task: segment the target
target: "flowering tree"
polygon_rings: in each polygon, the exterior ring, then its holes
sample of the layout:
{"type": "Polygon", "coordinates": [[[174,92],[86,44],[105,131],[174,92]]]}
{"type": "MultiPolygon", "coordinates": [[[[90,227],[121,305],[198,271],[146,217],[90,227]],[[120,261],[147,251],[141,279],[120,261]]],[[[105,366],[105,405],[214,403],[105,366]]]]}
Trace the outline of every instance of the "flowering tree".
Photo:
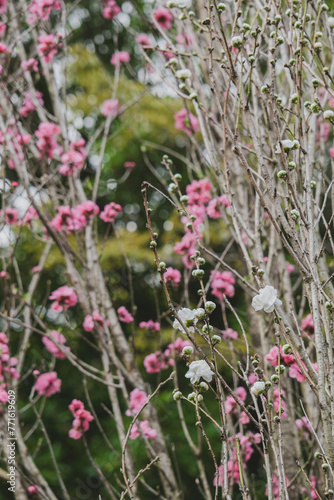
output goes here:
{"type": "Polygon", "coordinates": [[[57,0],[0,1],[1,145],[1,262],[0,405],[3,440],[1,474],[4,492],[20,500],[31,498],[148,498],[177,499],[191,494],[206,498],[333,499],[334,437],[333,245],[332,234],[334,202],[333,175],[333,19],[325,2],[218,2],[214,0],[176,0],[169,2],[65,2],[57,0]],[[86,470],[93,474],[91,481],[83,476],[73,481],[65,462],[74,446],[85,453],[86,470]],[[121,218],[139,212],[130,202],[132,196],[144,203],[137,222],[121,218]],[[149,107],[156,115],[156,126],[150,129],[144,114],[149,107]],[[94,40],[77,42],[85,28],[93,32],[94,40]],[[118,156],[125,157],[122,175],[113,165],[118,156]],[[121,266],[108,265],[108,258],[121,254],[121,266]],[[140,144],[140,157],[132,157],[132,140],[140,144]],[[102,79],[90,79],[100,63],[102,79]],[[173,140],[157,132],[173,128],[173,140]],[[125,129],[132,139],[120,148],[125,129]],[[136,230],[140,233],[134,243],[128,236],[136,230]],[[95,84],[93,94],[84,90],[95,84]]]}

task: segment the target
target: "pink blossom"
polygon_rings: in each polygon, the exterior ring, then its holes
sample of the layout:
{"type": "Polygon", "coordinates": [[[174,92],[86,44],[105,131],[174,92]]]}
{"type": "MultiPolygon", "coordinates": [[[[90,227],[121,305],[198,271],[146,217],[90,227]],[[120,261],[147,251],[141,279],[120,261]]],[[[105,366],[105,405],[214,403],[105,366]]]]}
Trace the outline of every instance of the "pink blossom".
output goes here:
{"type": "Polygon", "coordinates": [[[82,437],[83,432],[86,432],[89,428],[89,423],[95,419],[90,412],[84,409],[84,404],[80,400],[74,399],[69,406],[69,408],[73,415],[74,419],[72,424],[73,428],[69,432],[69,437],[74,439],[78,439],[82,437]]]}
{"type": "Polygon", "coordinates": [[[212,282],[211,280],[212,295],[216,296],[219,300],[224,300],[225,295],[228,297],[233,297],[235,292],[234,286],[235,280],[231,272],[227,271],[219,272],[221,271],[211,271],[211,276],[212,282]]]}
{"type": "Polygon", "coordinates": [[[31,221],[36,220],[39,218],[38,214],[35,208],[31,206],[29,206],[25,214],[21,220],[20,223],[21,226],[26,225],[29,227],[31,227],[31,221]]]}
{"type": "Polygon", "coordinates": [[[160,324],[159,322],[155,322],[152,320],[148,320],[147,322],[145,321],[140,322],[139,325],[140,328],[144,328],[151,332],[156,332],[160,331],[160,324]]]}
{"type": "Polygon", "coordinates": [[[317,122],[317,126],[318,128],[316,136],[319,141],[322,137],[325,142],[328,140],[330,129],[330,125],[328,122],[324,121],[323,122],[321,118],[318,118],[317,122]]]}
{"type": "Polygon", "coordinates": [[[135,38],[135,41],[139,44],[143,46],[150,46],[154,43],[153,42],[150,36],[145,33],[140,33],[142,34],[138,34],[135,38]]]}
{"type": "Polygon", "coordinates": [[[134,321],[134,320],[133,316],[129,313],[125,307],[126,306],[120,306],[117,311],[118,317],[120,321],[126,323],[130,323],[134,321]]]}
{"type": "Polygon", "coordinates": [[[243,411],[240,413],[239,422],[243,425],[247,425],[250,421],[250,419],[247,414],[243,411]]]}
{"type": "MultiPolygon", "coordinates": [[[[276,346],[275,345],[265,357],[264,359],[269,362],[271,363],[271,365],[275,367],[278,366],[278,347],[276,346]]],[[[295,357],[291,354],[285,354],[284,355],[282,346],[280,346],[280,364],[284,363],[284,364],[288,366],[294,363],[295,357]]]]}
{"type": "Polygon", "coordinates": [[[137,415],[137,414],[142,407],[147,401],[148,397],[146,393],[136,388],[130,393],[130,401],[131,411],[129,408],[126,412],[126,415],[129,416],[137,415]]]}
{"type": "Polygon", "coordinates": [[[0,278],[5,279],[9,278],[9,274],[5,271],[1,271],[0,274],[0,278]]]}
{"type": "MultiPolygon", "coordinates": [[[[36,109],[36,105],[33,101],[33,97],[31,93],[26,91],[23,106],[19,108],[19,112],[22,116],[27,117],[29,113],[35,110],[36,109]]],[[[36,90],[35,95],[35,96],[38,102],[42,105],[44,105],[44,101],[42,97],[42,93],[37,91],[36,90]]]]}
{"type": "Polygon", "coordinates": [[[252,373],[248,376],[248,380],[251,385],[255,385],[253,384],[258,380],[255,374],[256,373],[252,373]]]}
{"type": "Polygon", "coordinates": [[[112,202],[107,205],[104,208],[103,212],[101,212],[100,217],[103,221],[107,223],[111,223],[115,221],[116,216],[121,213],[122,213],[122,207],[118,204],[112,202]]]}
{"type": "Polygon", "coordinates": [[[298,430],[298,436],[300,440],[308,440],[312,431],[312,429],[306,417],[304,416],[300,419],[296,419],[295,422],[296,425],[298,430]]]}
{"type": "Polygon", "coordinates": [[[61,39],[62,39],[61,35],[57,34],[56,37],[52,33],[47,35],[40,35],[38,38],[39,43],[37,46],[37,50],[38,52],[44,60],[45,64],[51,62],[58,51],[62,46],[61,39]]]}
{"type": "Polygon", "coordinates": [[[178,286],[181,280],[181,275],[180,271],[171,267],[167,267],[166,271],[164,274],[164,279],[166,284],[169,285],[173,286],[175,289],[178,286]]]}
{"type": "Polygon", "coordinates": [[[330,157],[333,159],[334,157],[334,147],[330,147],[329,150],[330,157]]]}
{"type": "Polygon", "coordinates": [[[188,197],[188,204],[191,205],[193,204],[198,205],[204,205],[208,203],[212,198],[211,191],[211,185],[208,179],[205,178],[198,181],[196,180],[192,181],[186,188],[186,192],[188,197]]]}
{"type": "Polygon", "coordinates": [[[294,271],[295,267],[295,266],[290,263],[287,260],[285,263],[286,271],[290,274],[294,271]]]}
{"type": "Polygon", "coordinates": [[[74,208],[67,206],[59,206],[58,213],[55,217],[51,222],[52,227],[57,231],[61,231],[64,230],[68,235],[72,231],[78,231],[85,227],[87,223],[87,219],[79,212],[74,208]]]}
{"type": "Polygon", "coordinates": [[[315,489],[313,489],[317,487],[317,479],[315,475],[311,476],[311,483],[314,488],[310,488],[312,489],[311,490],[311,495],[312,499],[317,499],[318,497],[317,493],[316,493],[315,489]]]}
{"type": "Polygon", "coordinates": [[[116,15],[120,13],[121,11],[120,7],[117,4],[115,0],[103,0],[103,17],[107,19],[113,19],[116,15]]]}
{"type": "Polygon", "coordinates": [[[59,0],[33,0],[29,6],[28,10],[30,14],[28,15],[26,20],[29,25],[35,22],[40,19],[44,21],[48,20],[52,10],[61,10],[61,4],[59,0]]]}
{"type": "Polygon", "coordinates": [[[117,67],[121,66],[122,63],[126,63],[130,61],[130,54],[126,51],[118,51],[113,54],[110,61],[113,66],[117,67]]]}
{"type": "Polygon", "coordinates": [[[96,215],[98,215],[99,211],[99,206],[98,208],[97,204],[90,200],[86,200],[88,201],[82,203],[82,204],[77,205],[75,210],[77,215],[85,217],[86,221],[90,220],[91,219],[96,215]]]}
{"type": "Polygon", "coordinates": [[[8,48],[6,44],[2,42],[0,42],[0,53],[6,53],[8,50],[8,48]]]}
{"type": "Polygon", "coordinates": [[[24,71],[33,72],[38,72],[38,61],[34,58],[28,58],[30,59],[21,62],[21,67],[22,67],[24,71]]]}
{"type": "Polygon", "coordinates": [[[300,327],[301,329],[310,335],[314,334],[314,325],[313,318],[311,314],[308,314],[302,321],[300,327]]]}
{"type": "Polygon", "coordinates": [[[297,379],[298,382],[302,382],[306,379],[305,378],[296,362],[294,363],[289,367],[289,375],[292,379],[293,378],[297,379]]]}
{"type": "MultiPolygon", "coordinates": [[[[235,400],[233,396],[228,395],[226,398],[225,403],[225,410],[228,414],[233,412],[233,413],[237,414],[238,404],[236,400],[235,400]]],[[[244,387],[239,386],[235,391],[235,392],[239,399],[243,402],[245,401],[247,396],[247,392],[244,387]]]]}
{"type": "Polygon", "coordinates": [[[38,491],[38,486],[36,485],[32,485],[28,487],[27,490],[29,494],[34,494],[36,493],[37,495],[38,491]]]}
{"type": "Polygon", "coordinates": [[[144,362],[144,366],[146,370],[147,373],[158,373],[162,370],[168,368],[168,365],[164,356],[161,352],[162,351],[158,351],[156,352],[151,354],[145,357],[144,362]]]}
{"type": "Polygon", "coordinates": [[[8,394],[6,390],[5,389],[6,387],[6,383],[2,383],[0,386],[0,402],[4,403],[8,402],[8,394]]]}
{"type": "Polygon", "coordinates": [[[61,131],[60,127],[58,125],[48,122],[43,122],[39,125],[38,129],[35,133],[36,137],[39,139],[37,143],[37,147],[41,152],[45,154],[47,158],[52,159],[55,149],[59,146],[55,140],[55,136],[59,135],[61,131]]]}
{"type": "Polygon", "coordinates": [[[169,9],[162,7],[160,7],[155,10],[154,14],[154,18],[161,28],[168,30],[171,28],[173,19],[173,15],[169,9]]]}
{"type": "Polygon", "coordinates": [[[50,300],[54,300],[53,304],[51,305],[51,309],[60,312],[76,305],[77,303],[77,296],[73,289],[73,288],[67,286],[63,286],[53,291],[49,298],[50,300]]]}
{"type": "MultiPolygon", "coordinates": [[[[272,476],[272,481],[273,493],[275,497],[275,500],[279,500],[280,496],[280,490],[279,483],[277,475],[277,471],[276,470],[272,476]]],[[[289,486],[289,481],[286,475],[285,477],[285,481],[287,486],[289,486]]],[[[265,495],[268,496],[268,485],[267,483],[266,488],[265,495]]]]}
{"type": "Polygon", "coordinates": [[[125,162],[124,162],[123,166],[125,167],[123,168],[130,169],[134,168],[136,167],[136,163],[132,161],[127,161],[125,162]]]}
{"type": "Polygon", "coordinates": [[[230,328],[226,328],[228,329],[222,331],[223,338],[226,340],[236,340],[234,339],[238,338],[238,332],[237,332],[230,328]]]}
{"type": "Polygon", "coordinates": [[[19,214],[18,210],[14,208],[9,207],[5,209],[5,220],[6,224],[12,225],[16,225],[18,221],[18,218],[19,214]]]}
{"type": "Polygon", "coordinates": [[[157,437],[157,433],[154,429],[150,428],[148,420],[144,420],[144,421],[139,422],[139,425],[140,431],[139,431],[136,423],[132,426],[129,438],[133,440],[141,436],[141,432],[145,438],[149,438],[154,439],[157,437]]]}
{"type": "Polygon", "coordinates": [[[222,214],[221,208],[219,207],[224,206],[225,208],[229,207],[228,197],[224,194],[221,196],[217,198],[219,199],[213,199],[209,201],[207,208],[207,215],[211,218],[218,219],[216,218],[221,218],[222,214]]]}
{"type": "Polygon", "coordinates": [[[176,356],[181,354],[184,347],[191,346],[192,346],[191,342],[188,340],[183,340],[182,338],[178,337],[175,341],[174,343],[169,344],[167,348],[164,352],[163,354],[163,358],[162,358],[164,363],[168,362],[168,364],[173,366],[174,362],[172,358],[176,356]]]}
{"type": "Polygon", "coordinates": [[[60,391],[61,384],[61,380],[57,378],[57,372],[48,372],[43,374],[38,377],[35,384],[35,388],[39,395],[49,397],[60,391]]]}
{"type": "Polygon", "coordinates": [[[194,234],[189,232],[186,232],[181,241],[176,243],[174,247],[174,252],[179,254],[184,255],[182,260],[184,264],[188,269],[193,267],[194,263],[188,258],[195,253],[196,249],[196,238],[194,234]]]}
{"type": "Polygon", "coordinates": [[[107,99],[109,100],[104,101],[101,106],[101,113],[106,117],[111,116],[116,117],[118,113],[119,109],[119,103],[118,99],[107,99]]]}
{"type": "Polygon", "coordinates": [[[95,328],[96,324],[102,328],[104,328],[105,324],[108,324],[108,321],[105,322],[101,314],[97,311],[93,311],[92,315],[86,315],[83,325],[84,330],[88,332],[92,331],[95,328]]]}
{"type": "MultiPolygon", "coordinates": [[[[45,346],[45,347],[55,358],[64,359],[66,358],[66,354],[62,351],[60,349],[49,337],[43,335],[42,340],[42,341],[45,346]]],[[[62,334],[57,331],[54,330],[50,332],[50,336],[60,344],[63,345],[66,343],[66,338],[62,334]]],[[[65,350],[68,351],[71,349],[68,346],[64,346],[65,350]]]]}
{"type": "Polygon", "coordinates": [[[62,155],[61,158],[62,164],[58,168],[59,173],[65,176],[71,176],[77,171],[81,170],[84,166],[86,157],[77,151],[71,150],[62,155]]]}
{"type": "Polygon", "coordinates": [[[199,123],[197,118],[190,112],[187,109],[183,108],[178,112],[174,115],[175,123],[175,128],[178,130],[184,131],[185,132],[189,135],[196,133],[199,129],[199,123]]]}
{"type": "Polygon", "coordinates": [[[284,398],[285,392],[284,390],[278,391],[280,390],[276,387],[273,391],[274,401],[274,409],[277,414],[279,412],[280,404],[280,393],[281,395],[281,418],[283,418],[283,419],[287,418],[287,409],[286,404],[284,398]]]}
{"type": "Polygon", "coordinates": [[[5,14],[7,10],[7,0],[0,0],[0,15],[5,14]]]}
{"type": "Polygon", "coordinates": [[[34,274],[39,273],[43,270],[42,269],[40,266],[34,266],[32,269],[32,273],[34,274]]]}

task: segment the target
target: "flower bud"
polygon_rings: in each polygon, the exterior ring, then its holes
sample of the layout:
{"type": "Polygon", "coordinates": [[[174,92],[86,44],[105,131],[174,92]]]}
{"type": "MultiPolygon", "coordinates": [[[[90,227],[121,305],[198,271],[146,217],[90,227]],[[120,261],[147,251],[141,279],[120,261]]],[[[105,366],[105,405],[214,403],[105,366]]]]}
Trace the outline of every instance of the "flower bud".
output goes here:
{"type": "Polygon", "coordinates": [[[241,37],[239,36],[235,36],[231,38],[231,43],[232,47],[236,48],[240,48],[242,46],[243,42],[241,37]]]}
{"type": "Polygon", "coordinates": [[[180,198],[180,202],[183,203],[187,203],[189,199],[190,198],[186,195],[182,195],[180,198]]]}
{"type": "Polygon", "coordinates": [[[173,398],[175,401],[179,401],[181,399],[182,395],[181,391],[177,391],[173,394],[173,398]]]}
{"type": "Polygon", "coordinates": [[[221,342],[221,338],[217,335],[213,335],[211,338],[211,340],[213,344],[217,344],[221,342]]]}
{"type": "Polygon", "coordinates": [[[211,301],[207,301],[205,304],[205,309],[208,313],[212,313],[216,308],[216,304],[215,303],[211,301]]]}
{"type": "Polygon", "coordinates": [[[287,355],[291,352],[291,346],[289,344],[285,344],[282,349],[284,354],[287,355]]]}
{"type": "Polygon", "coordinates": [[[278,375],[275,374],[271,376],[271,381],[276,384],[277,382],[278,384],[279,379],[278,375]]]}
{"type": "Polygon", "coordinates": [[[277,173],[277,177],[280,179],[285,179],[287,176],[287,172],[285,170],[281,170],[277,173]]]}
{"type": "Polygon", "coordinates": [[[194,350],[195,349],[191,346],[185,346],[182,350],[182,354],[188,356],[193,354],[194,350]]]}
{"type": "Polygon", "coordinates": [[[199,389],[204,392],[206,392],[209,388],[209,387],[207,383],[202,381],[199,385],[199,389]]]}

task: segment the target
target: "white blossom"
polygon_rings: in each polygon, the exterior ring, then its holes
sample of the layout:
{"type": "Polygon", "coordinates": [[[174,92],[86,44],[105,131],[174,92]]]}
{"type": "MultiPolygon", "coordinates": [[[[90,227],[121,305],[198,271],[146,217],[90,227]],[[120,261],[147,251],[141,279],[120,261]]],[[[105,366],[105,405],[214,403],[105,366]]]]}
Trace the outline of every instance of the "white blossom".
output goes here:
{"type": "Polygon", "coordinates": [[[286,140],[282,140],[281,143],[283,147],[284,151],[288,151],[293,149],[297,149],[301,146],[300,145],[299,141],[295,139],[296,140],[284,139],[286,140]]]}
{"type": "Polygon", "coordinates": [[[334,28],[334,17],[328,17],[327,22],[329,28],[334,28]]]}
{"type": "Polygon", "coordinates": [[[330,120],[330,119],[334,118],[334,111],[330,110],[326,110],[323,114],[323,117],[326,121],[326,119],[330,120]]]}
{"type": "Polygon", "coordinates": [[[202,378],[207,382],[211,382],[212,378],[214,374],[206,362],[207,361],[201,360],[197,360],[199,361],[194,361],[190,363],[189,367],[189,371],[185,374],[185,377],[190,379],[191,384],[195,384],[196,383],[202,378]]]}
{"type": "Polygon", "coordinates": [[[257,396],[264,392],[265,388],[265,382],[260,381],[256,381],[258,382],[255,382],[251,389],[251,393],[255,396],[257,396]]]}
{"type": "MultiPolygon", "coordinates": [[[[182,308],[177,312],[179,317],[188,329],[190,332],[194,333],[194,328],[192,325],[197,323],[198,319],[198,318],[196,314],[198,310],[192,310],[188,308],[182,308]]],[[[173,323],[173,328],[180,330],[182,333],[186,333],[181,325],[177,319],[175,319],[173,323]]]]}
{"type": "Polygon", "coordinates": [[[258,311],[263,309],[265,312],[269,313],[273,311],[275,306],[280,306],[283,302],[277,298],[277,290],[272,286],[266,285],[264,288],[260,289],[259,294],[254,297],[252,301],[252,305],[255,310],[258,311]]]}
{"type": "Polygon", "coordinates": [[[194,310],[194,313],[197,319],[198,320],[203,319],[205,316],[205,310],[202,308],[196,308],[198,309],[194,310]]]}
{"type": "Polygon", "coordinates": [[[181,69],[177,71],[176,72],[175,74],[176,78],[184,80],[191,77],[192,75],[191,71],[187,69],[181,69]]]}

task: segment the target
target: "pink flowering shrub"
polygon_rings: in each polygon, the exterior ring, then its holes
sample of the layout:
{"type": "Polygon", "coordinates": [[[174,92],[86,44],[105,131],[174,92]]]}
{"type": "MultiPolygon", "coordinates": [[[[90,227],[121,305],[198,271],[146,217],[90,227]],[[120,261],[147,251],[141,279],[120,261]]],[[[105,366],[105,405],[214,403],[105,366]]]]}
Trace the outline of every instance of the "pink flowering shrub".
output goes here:
{"type": "Polygon", "coordinates": [[[84,433],[89,429],[89,423],[95,419],[90,412],[84,409],[84,404],[80,400],[74,399],[69,406],[69,408],[73,415],[74,419],[72,423],[72,428],[69,432],[69,437],[73,439],[80,439],[84,433]]]}
{"type": "Polygon", "coordinates": [[[54,57],[62,47],[61,37],[58,33],[55,37],[52,33],[49,35],[40,35],[38,38],[39,44],[37,47],[38,52],[43,59],[45,63],[49,63],[53,61],[54,57]]]}
{"type": "Polygon", "coordinates": [[[49,299],[54,301],[51,306],[51,309],[55,311],[60,312],[76,305],[77,303],[77,295],[71,287],[66,286],[62,286],[54,291],[52,293],[49,297],[49,299]]]}
{"type": "Polygon", "coordinates": [[[128,312],[125,306],[122,306],[117,309],[117,312],[119,320],[125,323],[130,323],[134,321],[134,319],[132,315],[128,312]]]}
{"type": "Polygon", "coordinates": [[[130,54],[126,51],[118,51],[120,52],[115,52],[112,56],[110,61],[113,66],[117,67],[121,66],[122,63],[126,63],[130,61],[130,54]]]}
{"type": "MultiPolygon", "coordinates": [[[[44,336],[42,339],[42,341],[45,347],[55,358],[64,359],[66,358],[66,354],[48,337],[44,336]]],[[[54,330],[50,332],[50,337],[59,343],[59,344],[64,345],[66,342],[66,338],[60,333],[54,330]]],[[[67,346],[63,346],[66,351],[68,351],[71,349],[67,346]]]]}
{"type": "Polygon", "coordinates": [[[115,221],[116,216],[122,213],[122,207],[118,204],[117,204],[113,202],[110,203],[104,207],[104,210],[100,213],[100,217],[103,221],[107,223],[111,223],[115,221]]]}
{"type": "Polygon", "coordinates": [[[178,130],[184,131],[188,134],[192,134],[198,132],[199,128],[198,120],[192,113],[188,111],[184,108],[178,112],[174,115],[175,123],[175,128],[178,130]]]}
{"type": "Polygon", "coordinates": [[[110,115],[114,117],[117,116],[119,109],[119,101],[116,99],[109,99],[105,101],[104,101],[101,106],[101,113],[106,117],[110,116],[110,115]]]}
{"type": "Polygon", "coordinates": [[[162,7],[158,7],[154,12],[154,18],[161,28],[168,30],[172,27],[173,15],[169,9],[162,7]]]}
{"type": "Polygon", "coordinates": [[[157,435],[157,432],[149,426],[149,422],[146,420],[139,422],[139,429],[136,423],[133,426],[130,433],[130,439],[132,440],[136,439],[142,435],[146,438],[155,439],[156,439],[157,435]]]}
{"type": "Polygon", "coordinates": [[[40,396],[44,396],[49,397],[61,391],[61,385],[62,381],[58,378],[56,372],[47,372],[49,373],[44,373],[38,376],[35,385],[35,389],[40,396]]]}

